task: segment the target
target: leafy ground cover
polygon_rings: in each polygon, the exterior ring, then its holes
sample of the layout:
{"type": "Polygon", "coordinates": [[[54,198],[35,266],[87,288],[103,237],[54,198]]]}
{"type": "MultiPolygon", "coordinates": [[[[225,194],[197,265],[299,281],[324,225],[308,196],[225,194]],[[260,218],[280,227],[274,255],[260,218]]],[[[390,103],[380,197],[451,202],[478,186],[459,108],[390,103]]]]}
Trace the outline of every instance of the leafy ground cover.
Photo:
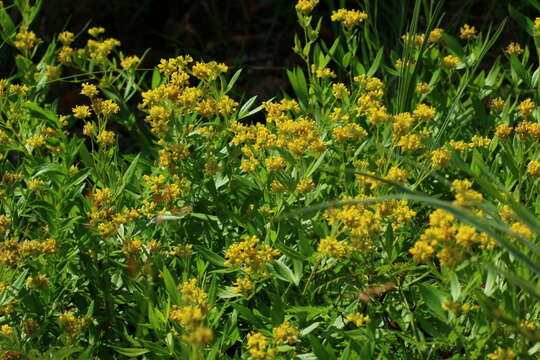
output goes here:
{"type": "Polygon", "coordinates": [[[535,359],[539,354],[538,299],[540,204],[538,197],[540,170],[539,76],[540,18],[529,18],[511,5],[508,14],[530,39],[527,45],[499,43],[505,22],[481,31],[465,23],[455,35],[438,27],[441,5],[417,1],[399,48],[387,49],[377,40],[377,17],[366,9],[338,9],[321,17],[312,14],[319,0],[301,0],[293,4],[301,30],[291,48],[304,64],[286,71],[293,92],[264,102],[234,96],[242,71],[214,61],[203,62],[187,54],[163,60],[153,69],[140,68],[144,54],[125,55],[118,39],[108,37],[105,28],[91,27],[78,35],[66,30],[50,41],[40,40],[32,30],[42,3],[18,0],[0,7],[2,45],[12,47],[16,71],[0,83],[0,359],[12,359],[535,359]],[[56,84],[76,85],[81,97],[65,112],[60,110],[71,100],[54,96],[56,84]],[[322,21],[338,27],[340,33],[330,42],[319,37],[322,21]],[[252,121],[257,114],[265,121],[252,121]]]}

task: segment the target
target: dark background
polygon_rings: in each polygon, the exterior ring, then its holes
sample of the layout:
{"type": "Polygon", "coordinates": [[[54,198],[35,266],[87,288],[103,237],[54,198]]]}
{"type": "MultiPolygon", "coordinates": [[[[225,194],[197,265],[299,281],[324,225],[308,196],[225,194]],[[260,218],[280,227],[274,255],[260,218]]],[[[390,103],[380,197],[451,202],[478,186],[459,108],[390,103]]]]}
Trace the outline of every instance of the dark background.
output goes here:
{"type": "MultiPolygon", "coordinates": [[[[241,67],[245,70],[240,85],[247,96],[259,95],[260,99],[266,99],[279,94],[279,89],[287,86],[285,69],[297,63],[298,59],[291,50],[294,33],[299,33],[294,7],[296,0],[45,0],[41,13],[34,27],[42,38],[49,40],[64,29],[77,33],[89,26],[104,26],[109,36],[121,39],[124,55],[141,54],[146,50],[151,49],[142,65],[150,68],[156,65],[160,59],[189,53],[196,59],[223,61],[233,67],[241,67]]],[[[378,28],[386,48],[396,47],[410,16],[396,18],[399,14],[398,8],[403,7],[412,12],[413,0],[359,0],[355,1],[321,0],[314,13],[325,17],[321,34],[323,38],[332,39],[336,27],[329,19],[332,10],[342,7],[364,9],[370,6],[370,15],[377,13],[378,28]]],[[[507,5],[511,4],[529,17],[540,15],[526,0],[448,0],[444,2],[440,26],[455,35],[463,23],[474,25],[480,30],[486,30],[490,23],[497,24],[508,16],[507,5]]],[[[509,20],[499,43],[493,50],[498,52],[511,41],[530,42],[514,21],[509,20]]]]}

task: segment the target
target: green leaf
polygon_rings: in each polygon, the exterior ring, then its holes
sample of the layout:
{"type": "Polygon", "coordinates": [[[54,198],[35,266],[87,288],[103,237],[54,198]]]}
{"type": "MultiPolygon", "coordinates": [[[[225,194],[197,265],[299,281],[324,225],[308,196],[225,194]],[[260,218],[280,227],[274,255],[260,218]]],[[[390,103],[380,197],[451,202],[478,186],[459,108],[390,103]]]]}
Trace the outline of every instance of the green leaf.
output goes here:
{"type": "Polygon", "coordinates": [[[273,264],[277,271],[277,274],[275,274],[277,277],[285,281],[292,283],[297,286],[298,286],[300,281],[300,277],[295,274],[287,265],[282,262],[278,260],[275,264],[273,264]]]}
{"type": "Polygon", "coordinates": [[[377,54],[373,62],[366,75],[366,76],[371,77],[376,73],[380,66],[382,58],[384,48],[382,46],[377,53],[377,54]]]}
{"type": "Polygon", "coordinates": [[[152,75],[151,85],[152,89],[154,89],[160,86],[162,80],[161,79],[161,75],[158,69],[159,68],[154,68],[152,75]]]}
{"type": "Polygon", "coordinates": [[[444,42],[450,50],[452,52],[463,61],[465,58],[465,52],[463,48],[455,38],[445,32],[442,36],[444,42]]]}
{"type": "Polygon", "coordinates": [[[179,304],[180,302],[180,298],[176,283],[173,278],[167,267],[164,266],[163,271],[163,278],[166,290],[170,298],[173,302],[175,304],[179,304]]]}
{"type": "Polygon", "coordinates": [[[434,286],[426,284],[420,284],[419,287],[420,292],[424,301],[428,307],[431,313],[442,321],[446,321],[446,315],[442,307],[443,302],[445,298],[444,294],[434,287],[434,286]]]}
{"type": "Polygon", "coordinates": [[[295,70],[291,71],[287,70],[287,75],[295,93],[302,107],[306,108],[308,104],[308,91],[307,82],[303,71],[299,66],[295,70]]]}
{"type": "Polygon", "coordinates": [[[114,346],[109,346],[117,352],[123,355],[130,357],[137,357],[145,354],[151,351],[143,348],[122,348],[114,346]]]}
{"type": "Polygon", "coordinates": [[[307,258],[296,250],[294,250],[283,243],[281,242],[277,242],[273,245],[289,258],[298,260],[303,261],[307,260],[307,258]]]}
{"type": "Polygon", "coordinates": [[[199,245],[194,245],[195,250],[196,249],[197,253],[214,265],[221,267],[225,267],[225,259],[221,256],[215,253],[211,250],[203,246],[199,245]]]}
{"type": "Polygon", "coordinates": [[[242,119],[250,116],[262,110],[263,109],[263,105],[261,105],[255,108],[256,109],[251,109],[251,107],[257,98],[257,96],[254,96],[249,99],[246,102],[240,109],[238,113],[238,119],[242,119]]]}
{"type": "Polygon", "coordinates": [[[451,276],[450,277],[450,288],[453,301],[458,301],[459,298],[461,294],[461,285],[457,276],[455,272],[452,272],[451,276]]]}
{"type": "Polygon", "coordinates": [[[238,79],[242,71],[242,69],[238,69],[235,73],[231,78],[225,90],[225,93],[227,93],[231,91],[238,79]]]}
{"type": "Polygon", "coordinates": [[[303,337],[308,335],[321,325],[321,322],[315,322],[313,323],[307,327],[301,330],[299,334],[300,337],[303,337]]]}
{"type": "Polygon", "coordinates": [[[312,349],[315,354],[319,360],[335,360],[337,359],[335,354],[329,345],[325,346],[319,342],[319,340],[315,337],[309,334],[308,339],[312,347],[312,349]]]}
{"type": "Polygon", "coordinates": [[[230,305],[237,311],[241,318],[248,322],[257,328],[264,328],[264,324],[257,318],[249,308],[239,304],[235,303],[234,303],[230,305]]]}

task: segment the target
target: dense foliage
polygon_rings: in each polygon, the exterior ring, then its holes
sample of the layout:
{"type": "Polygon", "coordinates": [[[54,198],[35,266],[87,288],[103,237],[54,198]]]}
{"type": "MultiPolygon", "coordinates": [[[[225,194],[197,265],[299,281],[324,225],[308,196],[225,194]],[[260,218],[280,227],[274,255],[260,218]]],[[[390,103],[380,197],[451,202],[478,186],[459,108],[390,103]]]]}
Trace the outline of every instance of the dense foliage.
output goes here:
{"type": "Polygon", "coordinates": [[[498,42],[504,23],[482,32],[465,23],[457,35],[436,27],[441,8],[417,0],[400,49],[385,49],[378,40],[376,22],[371,13],[340,8],[322,19],[311,15],[319,0],[300,0],[294,5],[303,33],[296,36],[293,50],[305,64],[286,72],[294,93],[263,102],[235,97],[234,88],[243,72],[214,61],[204,62],[187,55],[162,60],[155,69],[141,69],[141,56],[122,54],[120,40],[108,37],[105,28],[91,27],[78,35],[66,30],[47,43],[32,32],[42,1],[16,0],[0,7],[1,36],[5,46],[12,46],[16,70],[0,83],[0,359],[330,359],[533,359],[540,353],[539,305],[540,165],[540,67],[540,18],[530,19],[509,5],[510,15],[530,37],[532,46],[498,42]],[[67,114],[59,110],[67,99],[54,97],[57,84],[75,84],[79,95],[67,114]],[[330,44],[318,37],[322,21],[335,23],[341,31],[330,44]],[[255,114],[264,114],[264,122],[252,121],[255,114]]]}

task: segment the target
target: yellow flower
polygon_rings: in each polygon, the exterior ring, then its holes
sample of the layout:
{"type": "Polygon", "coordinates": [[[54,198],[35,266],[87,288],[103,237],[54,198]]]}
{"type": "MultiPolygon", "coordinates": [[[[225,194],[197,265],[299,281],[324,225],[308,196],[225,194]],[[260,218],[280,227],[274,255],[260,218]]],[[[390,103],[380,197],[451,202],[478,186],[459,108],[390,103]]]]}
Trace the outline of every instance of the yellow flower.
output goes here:
{"type": "Polygon", "coordinates": [[[314,189],[315,187],[315,185],[311,177],[307,178],[304,178],[299,181],[295,189],[301,193],[306,193],[314,189]]]}
{"type": "Polygon", "coordinates": [[[61,32],[58,36],[59,41],[65,46],[69,46],[72,42],[74,38],[74,34],[73,33],[68,31],[61,32]]]}
{"type": "Polygon", "coordinates": [[[39,41],[35,33],[22,28],[20,32],[16,34],[15,39],[13,43],[15,47],[19,50],[24,52],[32,50],[38,43],[39,41]]]}
{"type": "Polygon", "coordinates": [[[332,85],[332,89],[333,95],[336,99],[343,99],[349,96],[350,92],[347,88],[345,84],[341,83],[336,83],[332,85]]]}
{"type": "Polygon", "coordinates": [[[249,294],[255,289],[255,285],[251,280],[249,277],[244,277],[236,280],[233,285],[234,285],[233,292],[235,294],[249,294]]]}
{"type": "Polygon", "coordinates": [[[337,76],[331,69],[327,68],[316,68],[316,67],[313,63],[312,68],[312,72],[314,72],[317,78],[336,78],[337,76]]]}
{"type": "Polygon", "coordinates": [[[341,242],[331,237],[326,237],[320,241],[317,251],[324,256],[329,257],[337,258],[341,258],[350,256],[352,251],[351,247],[347,244],[341,241],[341,242]]]}
{"type": "Polygon", "coordinates": [[[286,165],[285,160],[281,157],[272,157],[274,158],[269,158],[265,159],[265,165],[269,172],[270,171],[280,171],[285,169],[286,165]]]}
{"type": "Polygon", "coordinates": [[[505,50],[505,54],[506,53],[510,55],[521,55],[524,51],[519,43],[515,42],[513,42],[509,44],[505,50]]]}
{"type": "Polygon", "coordinates": [[[191,70],[194,76],[200,80],[214,80],[218,77],[220,73],[224,73],[228,71],[228,67],[223,63],[218,63],[214,61],[210,61],[212,62],[204,63],[198,62],[194,65],[193,65],[191,70]]]}
{"type": "Polygon", "coordinates": [[[194,344],[198,344],[202,345],[209,344],[213,339],[213,333],[211,329],[203,326],[197,326],[196,328],[192,330],[189,334],[183,337],[187,342],[194,344]]]}
{"type": "Polygon", "coordinates": [[[489,147],[490,143],[491,143],[491,139],[484,137],[482,137],[475,135],[471,138],[471,142],[469,143],[469,147],[472,148],[484,147],[485,148],[489,147]]]}
{"type": "Polygon", "coordinates": [[[505,101],[500,97],[495,98],[491,99],[490,104],[491,111],[492,110],[496,112],[500,112],[504,109],[505,101]]]}
{"type": "Polygon", "coordinates": [[[460,60],[456,57],[452,55],[448,55],[443,58],[443,66],[447,68],[452,69],[456,68],[460,60]]]}
{"type": "Polygon", "coordinates": [[[540,176],[540,162],[533,160],[529,162],[528,166],[527,171],[531,176],[536,177],[540,176]]]}
{"type": "Polygon", "coordinates": [[[420,136],[416,134],[411,134],[409,135],[405,135],[400,138],[396,146],[401,147],[401,149],[405,152],[412,152],[421,148],[422,146],[422,140],[420,136]]]}
{"type": "Polygon", "coordinates": [[[277,345],[289,344],[294,344],[297,340],[299,334],[298,330],[292,327],[289,321],[285,321],[277,327],[273,328],[272,333],[277,345]]]}
{"type": "Polygon", "coordinates": [[[92,36],[93,37],[97,37],[102,34],[106,32],[105,28],[101,27],[93,27],[88,30],[88,34],[92,36]]]}
{"type": "Polygon", "coordinates": [[[91,98],[94,97],[99,94],[99,93],[95,85],[87,83],[83,83],[82,86],[82,88],[80,94],[91,98]]]}
{"type": "Polygon", "coordinates": [[[13,331],[12,327],[6,324],[5,324],[0,327],[0,334],[7,336],[9,336],[13,335],[13,331]]]}
{"type": "Polygon", "coordinates": [[[58,54],[58,61],[62,64],[68,64],[72,62],[74,53],[74,49],[68,46],[63,46],[58,54]]]}
{"type": "Polygon", "coordinates": [[[67,336],[70,338],[80,334],[87,323],[87,318],[85,317],[80,318],[75,316],[72,312],[65,312],[59,316],[59,322],[67,336]]]}
{"type": "Polygon", "coordinates": [[[418,120],[429,121],[434,119],[436,115],[436,111],[435,108],[426,104],[418,104],[416,108],[413,112],[414,117],[418,119],[418,120]]]}
{"type": "Polygon", "coordinates": [[[259,245],[259,239],[255,236],[245,236],[243,241],[239,243],[233,244],[227,248],[225,265],[241,267],[246,273],[250,273],[254,275],[266,274],[266,264],[274,261],[274,257],[279,255],[279,251],[271,248],[268,244],[259,245]]]}
{"type": "Polygon", "coordinates": [[[342,23],[345,27],[350,29],[358,25],[368,18],[367,14],[358,10],[352,10],[341,9],[332,12],[331,19],[333,21],[338,21],[342,23]]]}
{"type": "Polygon", "coordinates": [[[431,90],[428,83],[423,82],[421,82],[416,85],[415,92],[419,94],[423,94],[427,93],[431,90]]]}
{"type": "Polygon", "coordinates": [[[305,15],[307,15],[311,13],[314,8],[319,2],[319,0],[298,0],[298,1],[295,7],[296,10],[305,15]]]}
{"type": "Polygon", "coordinates": [[[252,333],[247,336],[247,342],[246,346],[250,354],[254,359],[261,360],[269,360],[273,359],[273,358],[276,353],[276,349],[269,347],[269,343],[266,337],[260,333],[252,333]]]}
{"type": "Polygon", "coordinates": [[[487,357],[490,360],[511,360],[515,358],[516,357],[516,353],[510,349],[506,349],[498,348],[497,350],[492,353],[488,354],[487,357]]]}
{"type": "Polygon", "coordinates": [[[518,109],[519,107],[519,110],[523,116],[527,116],[531,114],[535,108],[535,104],[532,100],[531,98],[527,98],[519,104],[518,109]]]}
{"type": "Polygon", "coordinates": [[[503,139],[507,139],[510,135],[512,132],[513,128],[509,126],[506,124],[502,124],[498,125],[495,131],[495,135],[500,138],[503,139]]]}
{"type": "Polygon", "coordinates": [[[122,59],[120,64],[123,69],[126,70],[134,68],[140,63],[140,58],[137,56],[129,56],[122,59]]]}
{"type": "Polygon", "coordinates": [[[367,323],[370,323],[371,321],[370,317],[368,315],[364,315],[359,313],[352,313],[354,314],[350,314],[346,317],[349,322],[353,322],[357,327],[361,327],[363,325],[367,323]]]}
{"type": "Polygon", "coordinates": [[[83,119],[88,117],[91,116],[91,112],[89,107],[85,105],[79,105],[72,109],[73,113],[73,114],[76,118],[83,119]]]}
{"type": "Polygon", "coordinates": [[[96,140],[99,144],[106,145],[110,145],[114,144],[115,140],[115,133],[112,131],[103,130],[97,135],[96,140]]]}
{"type": "Polygon", "coordinates": [[[445,167],[451,160],[451,152],[446,148],[441,148],[439,149],[433,150],[430,155],[431,163],[433,168],[435,169],[439,169],[445,167]]]}
{"type": "Polygon", "coordinates": [[[474,39],[476,36],[477,31],[476,30],[474,26],[471,26],[467,24],[465,24],[461,27],[460,32],[460,37],[461,39],[470,40],[474,39]]]}
{"type": "Polygon", "coordinates": [[[106,100],[95,103],[95,110],[98,114],[99,113],[104,116],[109,116],[115,114],[117,114],[120,110],[119,106],[114,102],[111,100],[106,100]]]}
{"type": "Polygon", "coordinates": [[[40,146],[44,144],[45,142],[45,138],[43,135],[39,134],[38,134],[26,140],[26,145],[27,145],[32,148],[35,148],[40,146]]]}
{"type": "Polygon", "coordinates": [[[444,30],[440,28],[436,28],[432,30],[429,35],[429,40],[431,43],[435,43],[439,41],[441,39],[442,35],[444,32],[444,30]]]}
{"type": "Polygon", "coordinates": [[[43,289],[47,288],[49,284],[49,281],[46,275],[40,274],[39,274],[35,277],[28,277],[26,281],[28,287],[32,289],[42,290],[43,289]]]}
{"type": "Polygon", "coordinates": [[[28,189],[32,190],[33,191],[40,191],[41,189],[41,185],[45,185],[45,181],[35,178],[33,179],[28,180],[27,185],[28,189]]]}

